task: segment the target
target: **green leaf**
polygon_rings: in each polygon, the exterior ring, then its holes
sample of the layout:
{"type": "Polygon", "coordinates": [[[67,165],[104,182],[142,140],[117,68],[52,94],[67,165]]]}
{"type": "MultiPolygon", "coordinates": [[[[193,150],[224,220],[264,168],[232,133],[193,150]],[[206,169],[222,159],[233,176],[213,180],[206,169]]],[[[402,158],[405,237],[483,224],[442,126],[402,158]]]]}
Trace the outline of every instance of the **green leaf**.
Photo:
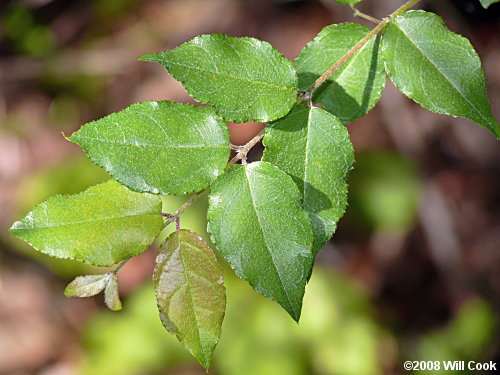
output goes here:
{"type": "Polygon", "coordinates": [[[63,293],[68,297],[89,297],[97,295],[105,289],[109,279],[109,274],[100,274],[98,275],[91,275],[79,276],[74,279],[71,283],[70,282],[63,293]]]}
{"type": "Polygon", "coordinates": [[[226,124],[216,115],[211,107],[197,107],[190,105],[164,101],[158,102],[152,101],[132,105],[124,110],[87,124],[68,138],[82,147],[92,161],[106,170],[117,180],[136,191],[163,194],[181,195],[186,193],[205,189],[211,181],[224,171],[230,154],[229,135],[226,124]]]}
{"type": "Polygon", "coordinates": [[[121,302],[119,296],[119,286],[117,274],[112,272],[109,275],[108,281],[104,291],[104,300],[106,305],[110,310],[115,311],[121,310],[122,308],[121,302]]]}
{"type": "Polygon", "coordinates": [[[201,238],[196,233],[183,229],[170,235],[162,246],[157,258],[153,276],[155,291],[161,320],[166,329],[177,337],[181,344],[189,350],[207,370],[210,365],[212,355],[221,333],[221,326],[225,311],[226,301],[222,270],[213,252],[201,238]]]}
{"type": "Polygon", "coordinates": [[[158,196],[133,192],[117,182],[112,180],[105,183],[93,186],[80,194],[72,195],[57,195],[38,205],[23,219],[14,223],[10,230],[13,234],[29,243],[40,252],[59,258],[68,258],[99,266],[110,266],[145,251],[161,231],[163,224],[161,216],[161,201],[158,196]]]}
{"type": "Polygon", "coordinates": [[[208,222],[208,230],[218,250],[227,260],[238,276],[248,281],[253,288],[263,295],[277,302],[298,322],[300,315],[304,290],[313,264],[314,257],[311,250],[313,237],[310,220],[301,206],[299,191],[292,178],[268,162],[255,162],[247,165],[235,165],[213,183],[209,199],[208,222]]]}
{"type": "Polygon", "coordinates": [[[264,122],[275,120],[287,114],[297,99],[297,76],[290,62],[282,56],[280,52],[268,43],[252,38],[239,38],[218,34],[200,35],[172,50],[143,56],[140,60],[156,62],[164,66],[173,77],[182,82],[187,91],[199,102],[212,104],[219,115],[227,121],[238,123],[253,121],[264,122]]]}
{"type": "Polygon", "coordinates": [[[352,166],[354,159],[353,148],[346,128],[336,117],[321,109],[304,105],[298,105],[287,116],[269,125],[264,138],[265,152],[262,160],[270,162],[292,176],[300,191],[303,205],[311,220],[313,228],[314,240],[313,250],[317,252],[329,240],[336,229],[337,222],[343,216],[347,202],[347,185],[345,179],[352,166]]]}
{"type": "Polygon", "coordinates": [[[482,6],[486,9],[491,5],[500,1],[500,0],[479,0],[482,6]]]}
{"type": "Polygon", "coordinates": [[[421,11],[410,11],[400,15],[386,27],[383,34],[382,53],[386,69],[396,87],[404,94],[432,112],[467,118],[480,124],[492,132],[495,136],[500,137],[500,132],[497,121],[492,117],[490,105],[487,98],[484,75],[479,57],[473,47],[467,39],[448,30],[440,17],[432,13],[421,11]]]}
{"type": "MultiPolygon", "coordinates": [[[[349,123],[363,116],[375,106],[379,99],[385,85],[386,77],[382,60],[379,55],[380,37],[372,38],[372,39],[334,72],[314,93],[313,102],[322,104],[324,109],[332,113],[345,123],[349,123]]],[[[319,77],[329,69],[370,32],[369,28],[362,25],[350,23],[328,25],[301,51],[293,63],[299,75],[299,89],[306,90],[319,77]]]]}
{"type": "Polygon", "coordinates": [[[331,1],[335,1],[335,2],[347,5],[354,5],[364,0],[333,0],[331,1]]]}

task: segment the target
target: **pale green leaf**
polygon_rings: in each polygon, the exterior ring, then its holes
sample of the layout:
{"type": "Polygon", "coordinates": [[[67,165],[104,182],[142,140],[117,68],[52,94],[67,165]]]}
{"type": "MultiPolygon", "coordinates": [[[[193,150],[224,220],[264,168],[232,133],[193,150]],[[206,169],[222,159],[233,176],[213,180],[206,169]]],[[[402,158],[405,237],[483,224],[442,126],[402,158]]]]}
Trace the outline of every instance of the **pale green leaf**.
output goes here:
{"type": "Polygon", "coordinates": [[[221,333],[221,326],[225,311],[226,301],[222,270],[212,250],[196,233],[183,229],[170,235],[162,246],[157,258],[153,276],[155,291],[161,320],[166,329],[177,337],[181,344],[189,350],[206,369],[210,366],[212,355],[221,333]]]}
{"type": "Polygon", "coordinates": [[[145,251],[162,229],[163,223],[161,216],[161,201],[158,196],[134,192],[115,181],[111,180],[105,183],[93,186],[80,194],[72,195],[57,195],[38,205],[23,219],[14,223],[10,230],[13,234],[29,243],[40,252],[59,258],[68,258],[100,266],[110,266],[145,251]]]}
{"type": "Polygon", "coordinates": [[[433,112],[467,118],[480,124],[500,138],[500,132],[497,121],[492,117],[490,105],[486,93],[485,80],[479,57],[471,44],[467,39],[448,30],[440,17],[435,14],[417,10],[404,13],[399,16],[385,28],[383,36],[382,53],[386,69],[393,82],[401,92],[418,103],[423,107],[433,112]]]}
{"type": "Polygon", "coordinates": [[[311,224],[307,214],[301,206],[299,191],[292,178],[268,162],[255,162],[244,165],[235,165],[213,183],[209,199],[208,222],[208,229],[218,250],[227,260],[238,276],[248,281],[255,290],[278,303],[298,322],[300,316],[304,289],[313,264],[314,256],[311,250],[313,240],[311,224]]]}
{"type": "Polygon", "coordinates": [[[332,0],[332,1],[343,4],[348,5],[354,5],[364,0],[332,0]]]}
{"type": "Polygon", "coordinates": [[[85,125],[68,139],[80,145],[91,159],[110,173],[114,178],[136,191],[163,194],[181,195],[190,192],[203,190],[225,169],[229,156],[229,135],[226,124],[216,115],[211,107],[199,107],[166,101],[157,102],[153,101],[133,105],[119,112],[85,125]]]}
{"type": "MultiPolygon", "coordinates": [[[[373,38],[336,70],[314,93],[313,102],[322,104],[323,108],[333,114],[345,123],[349,123],[363,116],[375,106],[379,99],[385,85],[386,77],[382,60],[379,55],[380,37],[373,38]]],[[[369,28],[362,25],[350,23],[328,25],[301,51],[293,63],[299,75],[299,88],[305,90],[314,83],[314,81],[324,73],[346,54],[354,46],[370,32],[369,28]]]]}
{"type": "Polygon", "coordinates": [[[117,274],[113,272],[109,274],[109,278],[106,286],[104,290],[104,300],[106,305],[110,310],[115,311],[121,310],[122,308],[121,302],[119,296],[119,286],[117,274]]]}
{"type": "Polygon", "coordinates": [[[74,279],[71,283],[70,282],[63,293],[68,297],[89,297],[97,295],[105,289],[109,279],[109,274],[100,274],[98,275],[91,275],[79,276],[74,279]]]}
{"type": "Polygon", "coordinates": [[[280,52],[266,42],[251,38],[239,38],[218,34],[200,35],[172,50],[143,56],[140,60],[156,62],[164,66],[173,77],[182,82],[187,91],[199,102],[212,104],[219,115],[227,121],[238,123],[253,121],[265,122],[274,120],[286,115],[297,99],[297,76],[290,62],[282,56],[280,52]]]}
{"type": "Polygon", "coordinates": [[[311,220],[313,228],[314,240],[313,251],[317,251],[329,240],[336,229],[338,220],[343,216],[347,202],[347,190],[346,177],[352,166],[354,160],[353,147],[350,141],[347,129],[336,117],[321,109],[304,105],[298,105],[287,116],[269,125],[264,138],[265,149],[263,159],[273,164],[292,176],[301,193],[303,205],[311,220]]]}
{"type": "Polygon", "coordinates": [[[500,0],[479,0],[482,6],[486,9],[491,5],[500,1],[500,0]]]}

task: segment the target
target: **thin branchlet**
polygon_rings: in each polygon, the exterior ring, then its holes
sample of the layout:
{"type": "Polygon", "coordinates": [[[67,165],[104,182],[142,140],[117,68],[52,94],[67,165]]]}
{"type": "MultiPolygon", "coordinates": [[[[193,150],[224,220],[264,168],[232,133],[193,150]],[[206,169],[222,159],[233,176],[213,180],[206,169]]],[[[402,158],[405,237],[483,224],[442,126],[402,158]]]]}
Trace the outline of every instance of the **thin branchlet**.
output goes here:
{"type": "MultiPolygon", "coordinates": [[[[264,136],[265,132],[265,127],[255,136],[248,142],[242,146],[237,146],[231,145],[231,148],[236,150],[236,155],[229,161],[227,165],[228,167],[236,163],[241,160],[243,164],[246,164],[246,159],[249,152],[264,136]]],[[[174,222],[176,223],[176,230],[179,231],[180,229],[180,217],[184,211],[203,195],[206,190],[203,190],[194,194],[174,213],[161,213],[162,216],[167,218],[164,224],[164,228],[165,227],[174,222]]]]}
{"type": "Polygon", "coordinates": [[[396,17],[407,10],[420,1],[421,0],[410,0],[403,5],[384,19],[350,50],[341,58],[329,69],[321,76],[306,90],[302,96],[305,97],[312,96],[313,92],[319,87],[342,65],[353,55],[358,51],[376,35],[380,32],[396,17]]]}

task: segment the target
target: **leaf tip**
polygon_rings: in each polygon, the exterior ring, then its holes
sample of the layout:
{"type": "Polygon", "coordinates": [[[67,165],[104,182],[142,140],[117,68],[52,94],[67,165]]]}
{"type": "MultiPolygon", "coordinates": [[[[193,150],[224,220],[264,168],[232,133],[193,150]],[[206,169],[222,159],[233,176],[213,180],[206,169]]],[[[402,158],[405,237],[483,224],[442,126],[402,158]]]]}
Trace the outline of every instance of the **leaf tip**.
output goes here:
{"type": "Polygon", "coordinates": [[[205,370],[206,373],[208,373],[211,365],[212,359],[212,354],[205,355],[207,354],[205,353],[204,353],[199,356],[196,356],[196,358],[200,364],[205,370]]]}
{"type": "Polygon", "coordinates": [[[288,312],[294,321],[298,324],[300,319],[301,313],[300,309],[297,311],[288,311],[288,312]]]}
{"type": "Polygon", "coordinates": [[[14,222],[8,230],[11,234],[17,237],[18,237],[16,233],[17,232],[17,228],[19,225],[20,221],[15,221],[17,222],[14,222]]]}
{"type": "Polygon", "coordinates": [[[151,62],[155,62],[156,60],[156,53],[148,53],[150,54],[146,54],[138,58],[139,61],[151,62]]]}

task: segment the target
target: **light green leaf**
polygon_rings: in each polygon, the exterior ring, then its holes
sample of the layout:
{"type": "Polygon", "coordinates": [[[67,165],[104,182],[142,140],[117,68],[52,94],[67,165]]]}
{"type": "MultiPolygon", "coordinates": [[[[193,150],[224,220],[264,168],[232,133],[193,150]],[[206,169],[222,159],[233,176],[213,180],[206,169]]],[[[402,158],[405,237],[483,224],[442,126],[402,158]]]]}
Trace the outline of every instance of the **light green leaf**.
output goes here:
{"type": "MultiPolygon", "coordinates": [[[[386,77],[382,60],[379,55],[380,38],[372,38],[372,39],[332,74],[314,93],[313,102],[322,104],[323,108],[336,116],[345,123],[349,123],[363,116],[375,106],[379,99],[385,85],[386,77]]],[[[299,89],[306,90],[319,77],[329,69],[370,32],[369,28],[362,25],[350,23],[328,25],[301,51],[293,63],[299,75],[299,89]]]]}
{"type": "Polygon", "coordinates": [[[177,337],[181,344],[189,350],[207,370],[210,365],[212,355],[221,333],[221,326],[225,311],[226,301],[222,270],[212,250],[196,233],[183,229],[170,235],[162,246],[157,258],[153,276],[155,291],[161,320],[166,329],[177,337]]]}
{"type": "Polygon", "coordinates": [[[335,1],[335,2],[347,5],[354,5],[364,0],[333,0],[331,1],[335,1]]]}
{"type": "Polygon", "coordinates": [[[482,6],[486,9],[491,5],[500,1],[500,0],[479,0],[482,6]]]}
{"type": "Polygon", "coordinates": [[[423,107],[433,112],[467,118],[480,124],[500,138],[500,132],[497,121],[492,117],[490,105],[487,98],[484,75],[479,57],[473,47],[467,39],[448,30],[440,17],[432,13],[421,11],[410,11],[400,15],[385,28],[383,36],[382,53],[386,69],[393,82],[401,92],[418,103],[423,107]]]}
{"type": "Polygon", "coordinates": [[[121,310],[122,308],[121,302],[119,296],[119,286],[117,274],[112,272],[113,273],[109,273],[109,276],[107,284],[104,290],[104,300],[106,305],[110,310],[115,311],[121,310]]]}
{"type": "Polygon", "coordinates": [[[317,252],[329,240],[336,229],[337,222],[343,216],[347,202],[347,185],[345,179],[352,166],[354,159],[353,148],[346,128],[336,117],[321,109],[304,105],[298,105],[287,116],[269,125],[264,138],[265,152],[262,160],[270,162],[292,176],[301,193],[303,205],[311,220],[313,228],[314,240],[313,250],[317,252]]]}
{"type": "Polygon", "coordinates": [[[209,199],[208,222],[208,230],[218,250],[227,260],[238,276],[248,281],[253,288],[263,295],[277,302],[298,322],[300,315],[304,290],[313,264],[314,257],[311,250],[313,237],[310,220],[301,206],[299,191],[292,178],[268,162],[255,162],[250,164],[233,166],[213,183],[209,199]]]}
{"type": "Polygon", "coordinates": [[[216,115],[211,107],[197,107],[190,105],[164,101],[158,102],[152,101],[132,105],[124,110],[87,124],[68,138],[82,147],[92,161],[104,168],[117,180],[136,191],[163,194],[181,195],[186,193],[205,189],[211,181],[224,171],[230,154],[229,135],[226,124],[216,115]]]}
{"type": "Polygon", "coordinates": [[[162,202],[158,196],[133,192],[117,182],[111,180],[105,183],[93,186],[80,194],[72,195],[57,195],[38,205],[23,219],[14,223],[10,230],[13,234],[29,243],[40,252],[59,258],[69,258],[99,266],[110,266],[145,251],[162,229],[163,221],[160,215],[162,202]]]}
{"type": "Polygon", "coordinates": [[[280,52],[268,43],[252,38],[239,38],[218,34],[198,36],[172,50],[143,56],[140,60],[156,62],[164,66],[173,77],[182,82],[187,91],[199,102],[212,104],[219,115],[227,121],[238,123],[253,121],[265,122],[275,120],[287,114],[297,99],[297,76],[290,62],[282,56],[280,52]]]}
{"type": "Polygon", "coordinates": [[[109,278],[109,274],[101,274],[97,275],[91,275],[79,276],[74,279],[71,283],[70,282],[63,293],[68,297],[89,297],[94,296],[102,292],[108,283],[109,278]]]}

